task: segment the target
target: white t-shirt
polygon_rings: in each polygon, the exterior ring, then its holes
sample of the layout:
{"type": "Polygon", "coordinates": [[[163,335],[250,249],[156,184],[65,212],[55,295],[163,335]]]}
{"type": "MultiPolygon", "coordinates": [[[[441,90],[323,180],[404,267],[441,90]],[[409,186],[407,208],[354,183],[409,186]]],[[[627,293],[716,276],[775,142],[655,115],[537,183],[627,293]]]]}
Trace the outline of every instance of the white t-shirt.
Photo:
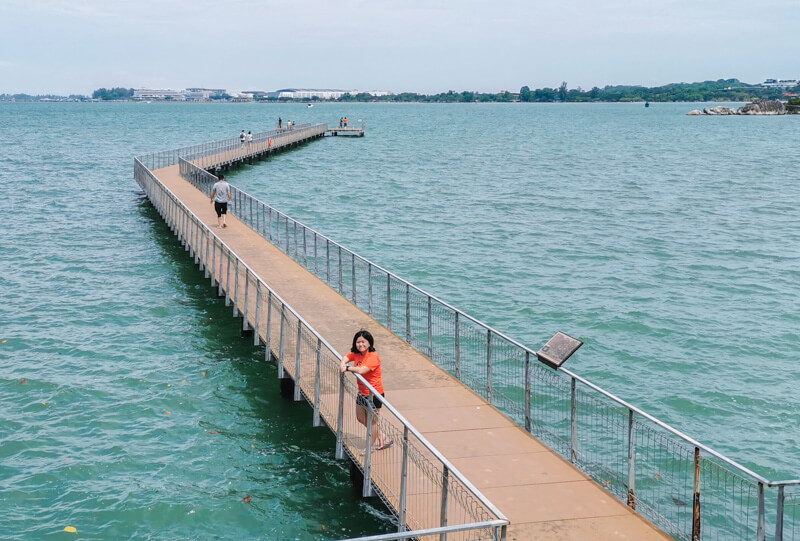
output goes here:
{"type": "Polygon", "coordinates": [[[228,194],[230,190],[230,184],[223,180],[217,182],[213,185],[212,190],[214,194],[214,202],[225,203],[229,202],[228,194]]]}

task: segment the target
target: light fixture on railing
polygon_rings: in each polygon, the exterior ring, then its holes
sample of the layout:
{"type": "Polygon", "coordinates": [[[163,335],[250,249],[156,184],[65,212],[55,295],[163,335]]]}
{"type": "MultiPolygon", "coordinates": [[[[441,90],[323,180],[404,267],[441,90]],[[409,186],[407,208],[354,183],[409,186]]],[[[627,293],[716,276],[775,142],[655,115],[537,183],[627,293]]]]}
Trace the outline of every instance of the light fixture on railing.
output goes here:
{"type": "Polygon", "coordinates": [[[538,360],[557,370],[575,351],[583,345],[583,342],[561,332],[558,332],[536,353],[538,360]]]}

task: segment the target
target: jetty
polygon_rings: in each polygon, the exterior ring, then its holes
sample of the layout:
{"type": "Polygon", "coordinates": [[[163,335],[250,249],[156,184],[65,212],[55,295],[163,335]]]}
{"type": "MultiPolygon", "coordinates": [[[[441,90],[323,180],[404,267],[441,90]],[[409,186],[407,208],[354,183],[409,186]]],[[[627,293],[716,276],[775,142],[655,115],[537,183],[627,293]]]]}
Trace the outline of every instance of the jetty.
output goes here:
{"type": "Polygon", "coordinates": [[[249,145],[232,138],[134,158],[134,178],[202,272],[242,323],[242,332],[265,350],[265,360],[276,363],[281,390],[296,401],[305,400],[312,406],[314,426],[327,426],[336,436],[336,457],[351,460],[351,472],[364,497],[379,496],[397,519],[397,532],[362,539],[622,540],[679,539],[764,539],[768,528],[780,541],[785,530],[793,534],[799,481],[773,483],[562,367],[555,369],[538,360],[537,353],[235,186],[226,228],[220,229],[208,195],[219,171],[303,145],[339,130],[324,124],[308,124],[256,134],[249,145]],[[367,417],[377,416],[379,430],[395,441],[387,450],[371,449],[372,423],[358,424],[355,414],[356,374],[339,372],[339,358],[349,350],[354,332],[363,328],[372,331],[381,360],[386,395],[379,413],[370,408],[367,417]]]}

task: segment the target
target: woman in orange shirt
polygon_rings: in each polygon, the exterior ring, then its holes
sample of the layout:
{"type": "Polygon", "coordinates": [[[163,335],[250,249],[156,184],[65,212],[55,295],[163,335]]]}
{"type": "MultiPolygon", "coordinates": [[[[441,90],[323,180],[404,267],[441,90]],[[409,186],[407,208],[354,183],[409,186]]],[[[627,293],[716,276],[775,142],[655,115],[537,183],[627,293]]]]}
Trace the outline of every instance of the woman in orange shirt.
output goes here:
{"type": "MultiPolygon", "coordinates": [[[[385,396],[382,380],[380,359],[374,347],[374,339],[370,332],[365,330],[361,330],[354,335],[351,352],[341,358],[341,372],[352,372],[360,374],[381,396],[385,396]]],[[[370,397],[370,390],[359,381],[358,386],[359,393],[356,402],[356,418],[362,425],[367,426],[367,408],[370,400],[374,408],[372,435],[372,444],[374,449],[381,450],[388,448],[394,443],[393,439],[387,440],[386,436],[379,430],[378,423],[379,413],[382,403],[374,396],[370,397]]]]}

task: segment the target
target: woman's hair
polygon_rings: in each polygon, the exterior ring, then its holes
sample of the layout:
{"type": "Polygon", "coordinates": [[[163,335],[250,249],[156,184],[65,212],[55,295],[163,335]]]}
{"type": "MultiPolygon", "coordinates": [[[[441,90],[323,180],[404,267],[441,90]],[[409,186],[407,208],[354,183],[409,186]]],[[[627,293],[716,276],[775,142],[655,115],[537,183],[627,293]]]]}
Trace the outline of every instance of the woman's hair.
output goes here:
{"type": "Polygon", "coordinates": [[[374,343],[374,339],[370,332],[362,329],[355,334],[352,342],[351,353],[360,353],[356,346],[357,338],[363,337],[367,340],[370,346],[368,350],[370,352],[375,352],[374,343]]]}

